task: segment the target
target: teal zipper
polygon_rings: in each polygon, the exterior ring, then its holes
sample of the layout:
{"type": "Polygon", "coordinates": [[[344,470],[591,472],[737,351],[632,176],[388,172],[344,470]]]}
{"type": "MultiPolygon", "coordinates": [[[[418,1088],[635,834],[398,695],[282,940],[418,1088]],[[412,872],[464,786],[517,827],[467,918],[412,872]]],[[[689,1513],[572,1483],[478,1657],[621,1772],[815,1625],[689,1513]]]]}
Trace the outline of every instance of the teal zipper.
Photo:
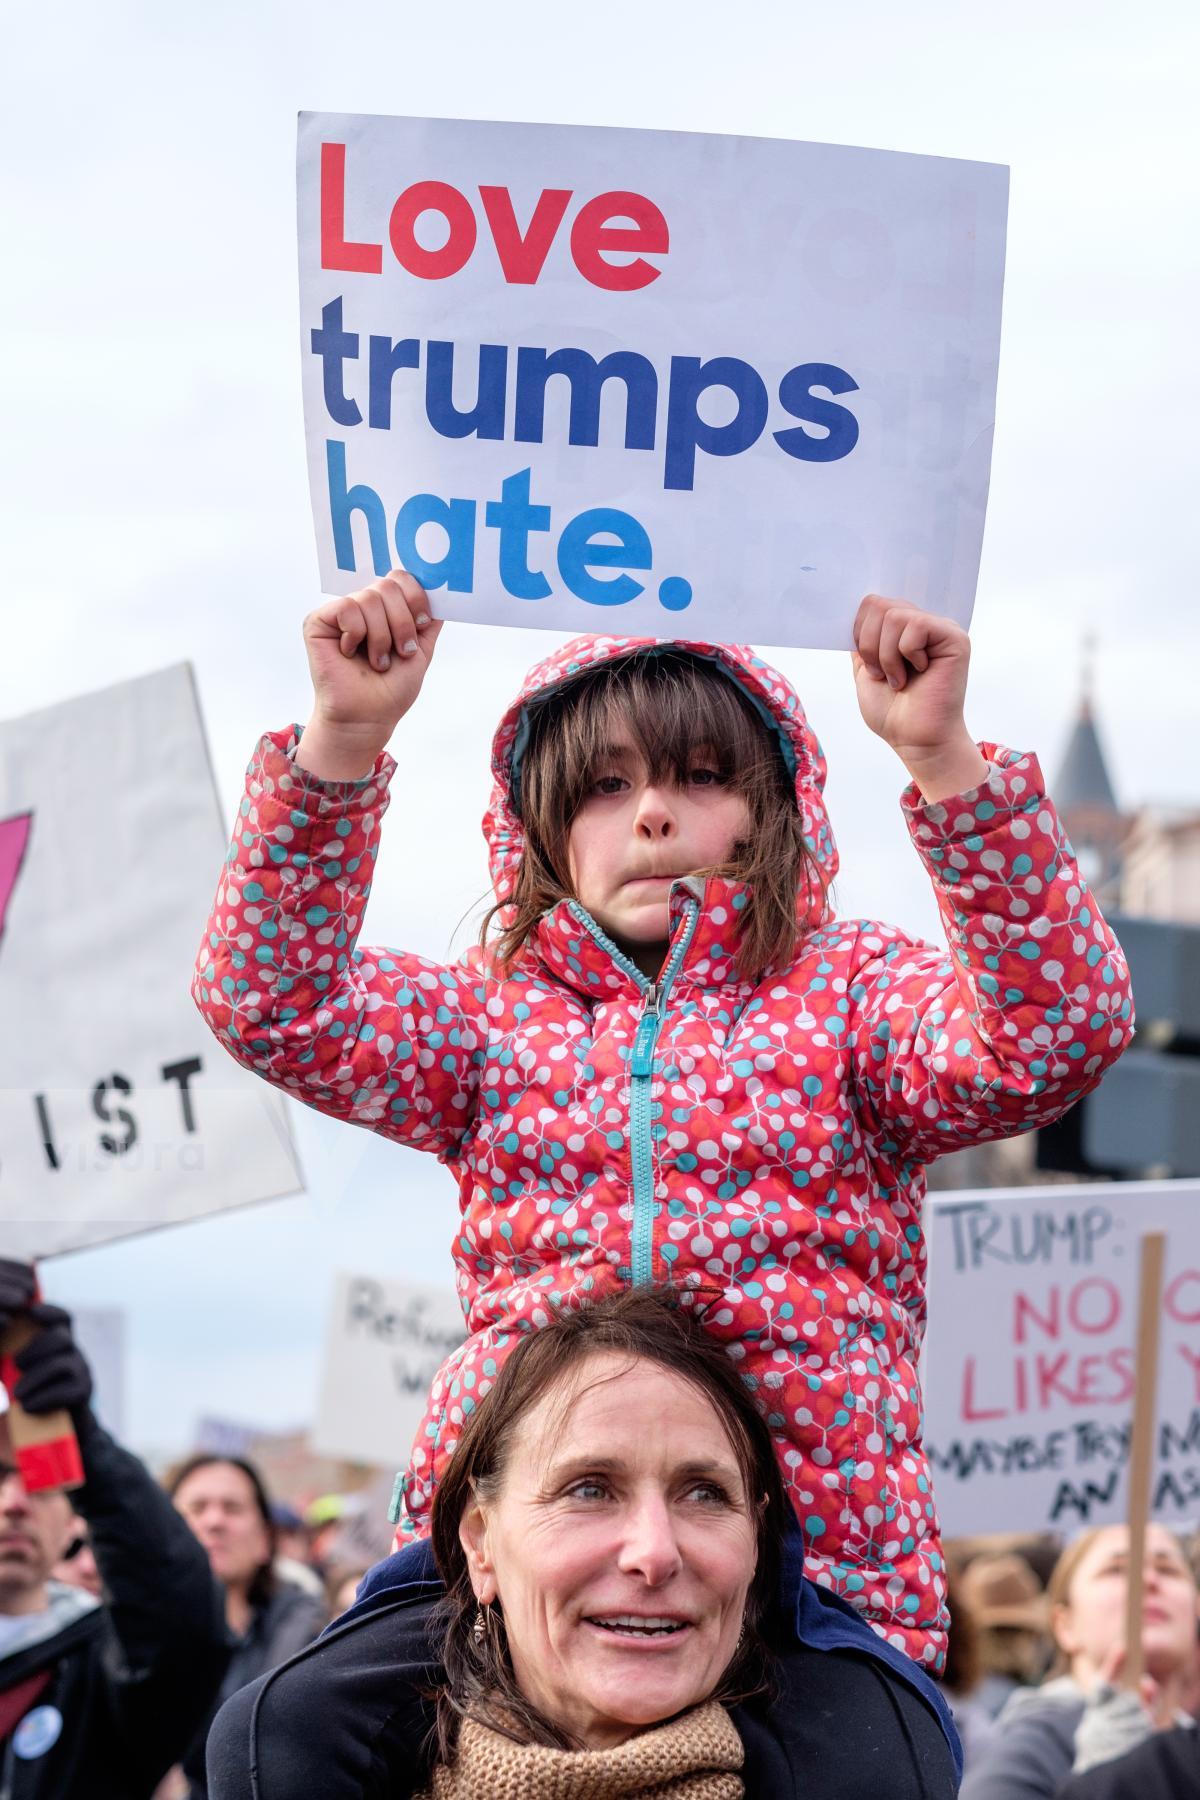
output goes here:
{"type": "Polygon", "coordinates": [[[653,1226],[655,1213],[651,1121],[651,1093],[656,1042],[661,1022],[661,1004],[665,1001],[689,947],[699,915],[699,904],[689,899],[687,921],[672,950],[657,982],[652,982],[618,949],[577,901],[569,902],[570,911],[592,936],[636,982],[645,997],[630,1057],[630,1137],[633,1191],[631,1278],[633,1286],[648,1285],[653,1279],[653,1226]]]}

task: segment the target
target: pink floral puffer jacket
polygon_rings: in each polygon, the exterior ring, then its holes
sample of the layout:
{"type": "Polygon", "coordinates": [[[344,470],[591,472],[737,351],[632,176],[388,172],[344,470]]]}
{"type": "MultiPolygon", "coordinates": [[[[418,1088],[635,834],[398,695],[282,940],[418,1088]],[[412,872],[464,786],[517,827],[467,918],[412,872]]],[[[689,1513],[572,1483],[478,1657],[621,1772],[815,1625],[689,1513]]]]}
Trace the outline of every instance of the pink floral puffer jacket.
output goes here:
{"type": "MultiPolygon", "coordinates": [[[[427,1532],[432,1491],[468,1414],[487,1391],[507,1348],[561,1304],[579,1303],[624,1283],[663,1280],[704,1291],[707,1324],[727,1343],[766,1414],[808,1550],[808,1574],[851,1601],[886,1639],[935,1669],[944,1651],[944,1582],[935,1509],[921,1438],[917,1360],[924,1325],[923,1166],[941,1153],[1047,1122],[1097,1082],[1131,1037],[1132,1009],[1125,961],[1078,873],[1033,757],[984,746],[993,770],[985,786],[934,806],[910,788],[902,800],[912,839],[935,887],[950,950],[926,947],[881,924],[828,917],[816,895],[795,961],[743,981],[733,965],[740,891],[725,881],[675,884],[669,957],[653,986],[571,899],[544,915],[515,974],[498,980],[477,951],[451,965],[357,944],[393,762],[386,755],[363,783],[326,784],[294,766],[289,731],[261,739],[199,959],[194,994],[212,1029],[237,1059],[308,1104],[440,1156],[459,1181],[462,1219],[453,1254],[469,1337],[437,1375],[403,1486],[404,1534],[427,1532]]],[[[739,683],[778,735],[813,849],[827,879],[837,862],[822,800],[824,761],[793,690],[748,649],[688,644],[739,683]]],[[[637,639],[576,639],[534,670],[494,739],[495,794],[485,824],[497,893],[507,895],[523,841],[509,791],[526,703],[575,671],[646,646],[637,639]]]]}

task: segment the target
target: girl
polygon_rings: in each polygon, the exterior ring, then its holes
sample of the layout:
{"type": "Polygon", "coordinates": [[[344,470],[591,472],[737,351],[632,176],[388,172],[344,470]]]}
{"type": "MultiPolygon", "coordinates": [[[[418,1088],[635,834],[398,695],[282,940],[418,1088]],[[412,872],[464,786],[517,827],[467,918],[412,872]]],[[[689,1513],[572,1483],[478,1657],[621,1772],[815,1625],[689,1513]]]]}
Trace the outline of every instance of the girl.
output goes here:
{"type": "Polygon", "coordinates": [[[822,800],[824,759],[795,694],[777,672],[740,647],[595,636],[572,641],[535,668],[495,734],[493,797],[485,821],[496,899],[485,944],[455,965],[355,947],[393,763],[383,747],[420,692],[440,631],[418,582],[398,571],[305,621],[316,703],[308,726],[261,740],[199,963],[194,993],[211,1027],[239,1060],[309,1104],[440,1156],[459,1179],[463,1223],[453,1251],[469,1338],[441,1369],[399,1493],[402,1539],[426,1536],[433,1491],[466,1418],[519,1334],[544,1324],[553,1307],[660,1279],[694,1291],[763,1405],[817,1584],[850,1602],[888,1644],[935,1671],[944,1652],[944,1577],[921,1434],[917,1360],[924,1321],[923,1165],[944,1152],[1047,1123],[1094,1085],[1131,1037],[1132,1014],[1126,966],[1075,866],[1033,757],[970,741],[963,718],[969,640],[954,623],[872,595],[856,616],[854,674],[863,719],[896,750],[911,779],[901,804],[946,924],[949,955],[875,923],[834,918],[827,898],[837,859],[822,800]]]}

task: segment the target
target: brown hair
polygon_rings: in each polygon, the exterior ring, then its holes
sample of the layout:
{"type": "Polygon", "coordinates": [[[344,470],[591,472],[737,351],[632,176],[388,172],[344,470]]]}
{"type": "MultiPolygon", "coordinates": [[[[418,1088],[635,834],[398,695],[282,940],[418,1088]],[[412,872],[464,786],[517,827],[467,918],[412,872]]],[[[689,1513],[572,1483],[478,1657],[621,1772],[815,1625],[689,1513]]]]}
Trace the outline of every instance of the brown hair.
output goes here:
{"type": "Polygon", "coordinates": [[[946,1660],[940,1678],[942,1685],[954,1695],[965,1697],[971,1694],[979,1684],[984,1674],[980,1622],[974,1609],[960,1591],[958,1574],[950,1570],[948,1577],[947,1596],[950,1618],[946,1660]]]}
{"type": "Polygon", "coordinates": [[[771,1644],[776,1640],[781,1540],[789,1508],[768,1429],[731,1357],[705,1329],[697,1309],[683,1305],[678,1290],[638,1287],[584,1308],[560,1311],[546,1326],[525,1337],[509,1355],[496,1382],[469,1419],[435,1495],[432,1513],[432,1546],[445,1587],[444,1683],[437,1693],[437,1752],[440,1762],[452,1763],[460,1722],[469,1713],[517,1741],[567,1749],[580,1748],[563,1730],[545,1717],[520,1692],[510,1663],[499,1604],[491,1605],[481,1643],[474,1636],[477,1601],[458,1531],[467,1506],[500,1490],[519,1421],[590,1358],[606,1352],[653,1362],[681,1377],[712,1402],[736,1454],[746,1494],[755,1508],[757,1564],[747,1599],[743,1638],[714,1698],[732,1701],[760,1691],[767,1685],[771,1644]]]}
{"type": "Polygon", "coordinates": [[[755,978],[770,964],[786,964],[794,953],[799,933],[797,906],[802,883],[810,905],[825,893],[821,871],[805,841],[794,789],[777,741],[736,679],[702,656],[668,647],[639,651],[573,677],[527,708],[528,738],[519,764],[516,803],[526,840],[511,895],[488,909],[481,931],[482,945],[497,914],[509,913],[492,948],[501,972],[510,971],[542,913],[572,892],[567,849],[571,824],[617,737],[627,733],[653,781],[687,782],[698,749],[711,756],[722,780],[747,799],[749,828],[724,865],[695,873],[722,876],[748,886],[747,903],[738,916],[737,970],[745,978],[755,978]]]}

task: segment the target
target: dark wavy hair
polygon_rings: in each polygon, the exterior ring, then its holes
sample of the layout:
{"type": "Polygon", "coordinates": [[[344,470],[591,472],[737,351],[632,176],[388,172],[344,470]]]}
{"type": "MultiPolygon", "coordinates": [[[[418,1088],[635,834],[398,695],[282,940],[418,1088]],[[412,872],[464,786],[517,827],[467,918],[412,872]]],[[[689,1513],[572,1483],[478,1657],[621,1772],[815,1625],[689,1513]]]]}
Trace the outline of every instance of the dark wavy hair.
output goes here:
{"type": "Polygon", "coordinates": [[[749,828],[722,865],[694,873],[724,877],[747,885],[747,900],[737,917],[735,965],[744,979],[755,979],[768,965],[785,966],[794,954],[802,930],[797,908],[803,892],[805,918],[824,908],[823,875],[806,841],[792,781],[777,741],[738,682],[707,659],[687,651],[662,647],[636,652],[571,677],[527,706],[528,738],[520,764],[517,806],[526,840],[511,895],[488,909],[479,938],[504,974],[511,971],[541,914],[571,893],[568,847],[571,824],[617,739],[627,736],[653,780],[686,784],[698,752],[713,760],[724,785],[745,797],[749,828]],[[494,921],[500,928],[496,938],[488,939],[494,921]]]}
{"type": "Polygon", "coordinates": [[[757,1567],[748,1593],[742,1640],[713,1697],[729,1704],[770,1689],[772,1650],[779,1640],[780,1549],[788,1505],[770,1433],[731,1357],[702,1324],[703,1300],[682,1290],[637,1287],[588,1306],[560,1310],[546,1326],[529,1333],[509,1355],[496,1382],[469,1419],[435,1495],[432,1516],[432,1546],[446,1592],[443,1608],[443,1683],[436,1691],[436,1761],[453,1763],[461,1720],[470,1715],[518,1742],[575,1750],[582,1747],[520,1693],[509,1656],[500,1605],[493,1602],[481,1643],[474,1634],[477,1603],[458,1527],[471,1502],[496,1496],[501,1489],[519,1421],[594,1356],[610,1353],[655,1363],[685,1380],[714,1406],[735,1454],[747,1496],[755,1499],[757,1567]]]}
{"type": "Polygon", "coordinates": [[[240,1457],[200,1451],[190,1456],[169,1470],[163,1484],[168,1496],[174,1500],[185,1481],[194,1473],[204,1468],[221,1465],[235,1468],[247,1478],[268,1539],[268,1560],[256,1572],[247,1590],[247,1602],[257,1612],[270,1601],[275,1591],[276,1581],[273,1566],[277,1540],[277,1529],[271,1510],[271,1502],[262,1476],[254,1465],[240,1457]]]}

